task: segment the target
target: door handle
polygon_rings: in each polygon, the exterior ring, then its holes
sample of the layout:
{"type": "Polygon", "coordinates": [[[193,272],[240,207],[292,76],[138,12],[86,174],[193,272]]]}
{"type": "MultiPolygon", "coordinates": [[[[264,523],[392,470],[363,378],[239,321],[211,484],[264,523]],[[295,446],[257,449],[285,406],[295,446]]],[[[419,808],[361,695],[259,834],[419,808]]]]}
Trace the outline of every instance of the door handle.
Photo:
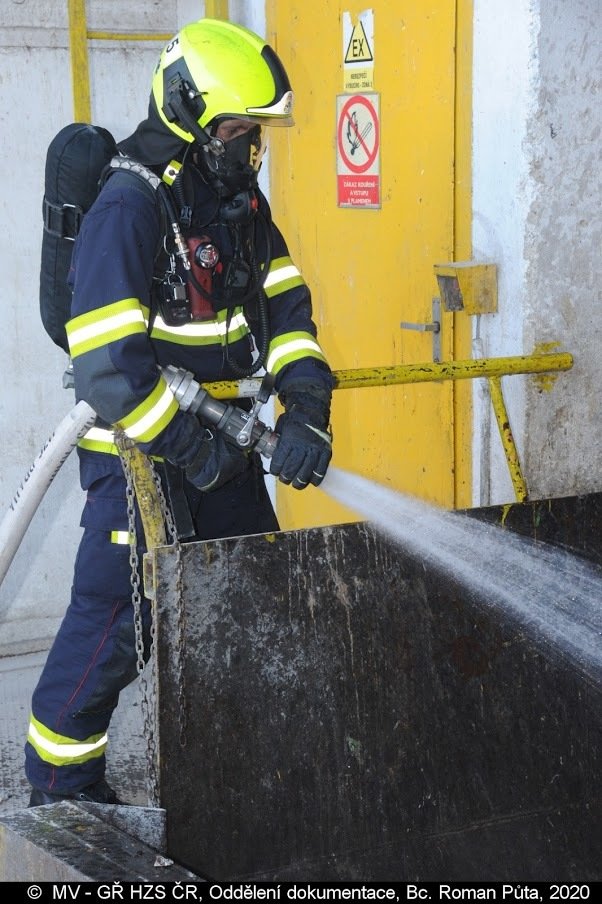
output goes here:
{"type": "Polygon", "coordinates": [[[432,298],[432,321],[421,323],[402,321],[399,328],[425,332],[432,332],[432,354],[433,362],[441,362],[441,303],[440,298],[432,298]]]}

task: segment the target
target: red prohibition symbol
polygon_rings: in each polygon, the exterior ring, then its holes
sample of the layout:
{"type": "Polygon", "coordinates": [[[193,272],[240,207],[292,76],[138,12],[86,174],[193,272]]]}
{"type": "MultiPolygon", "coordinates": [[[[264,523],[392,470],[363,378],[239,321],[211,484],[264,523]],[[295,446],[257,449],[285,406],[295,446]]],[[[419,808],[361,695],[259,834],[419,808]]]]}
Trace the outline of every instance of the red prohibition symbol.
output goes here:
{"type": "Polygon", "coordinates": [[[364,96],[354,95],[345,104],[341,111],[339,120],[337,137],[339,150],[345,165],[354,173],[362,173],[370,168],[377,156],[379,145],[379,130],[378,117],[375,109],[371,102],[364,96]],[[366,158],[363,163],[357,163],[350,158],[359,151],[364,154],[366,158]],[[368,112],[368,118],[365,122],[363,117],[358,117],[357,106],[363,107],[362,113],[368,112]]]}

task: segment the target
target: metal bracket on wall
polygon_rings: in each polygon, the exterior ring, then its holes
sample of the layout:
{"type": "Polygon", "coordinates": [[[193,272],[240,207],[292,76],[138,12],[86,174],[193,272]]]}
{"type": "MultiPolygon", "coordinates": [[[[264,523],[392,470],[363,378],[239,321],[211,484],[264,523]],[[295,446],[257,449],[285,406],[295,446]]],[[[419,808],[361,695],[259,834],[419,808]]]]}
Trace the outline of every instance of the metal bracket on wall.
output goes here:
{"type": "Polygon", "coordinates": [[[440,298],[432,298],[432,322],[421,323],[417,323],[402,321],[399,328],[425,332],[432,332],[432,356],[433,362],[441,362],[441,303],[440,298]]]}

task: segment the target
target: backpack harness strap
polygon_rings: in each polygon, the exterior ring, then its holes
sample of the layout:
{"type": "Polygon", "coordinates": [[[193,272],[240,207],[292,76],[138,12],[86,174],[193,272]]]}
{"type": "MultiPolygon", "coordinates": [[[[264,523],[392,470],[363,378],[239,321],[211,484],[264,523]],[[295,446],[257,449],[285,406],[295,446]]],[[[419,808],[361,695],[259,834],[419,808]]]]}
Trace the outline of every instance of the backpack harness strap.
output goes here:
{"type": "Polygon", "coordinates": [[[70,241],[74,241],[76,236],[79,231],[84,214],[83,210],[79,205],[66,203],[61,205],[50,202],[45,196],[43,199],[43,227],[46,232],[53,236],[70,241]]]}

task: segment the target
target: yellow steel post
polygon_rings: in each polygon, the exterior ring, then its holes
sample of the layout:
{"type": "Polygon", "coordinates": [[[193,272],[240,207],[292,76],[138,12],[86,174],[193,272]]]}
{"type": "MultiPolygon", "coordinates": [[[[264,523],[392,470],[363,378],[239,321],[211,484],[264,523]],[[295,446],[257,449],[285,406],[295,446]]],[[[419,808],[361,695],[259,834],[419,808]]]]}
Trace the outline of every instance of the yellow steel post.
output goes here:
{"type": "MultiPolygon", "coordinates": [[[[454,230],[453,252],[455,261],[472,259],[472,75],[473,21],[474,17],[473,0],[456,0],[454,127],[454,200],[453,204],[454,230]]],[[[472,427],[472,397],[471,386],[464,381],[453,383],[453,420],[454,466],[453,471],[455,508],[469,507],[472,496],[472,460],[471,449],[472,427]]],[[[470,318],[460,312],[452,315],[453,343],[452,359],[461,360],[470,353],[472,327],[470,318]]]]}
{"type": "Polygon", "coordinates": [[[524,502],[528,499],[527,485],[522,473],[517,449],[514,440],[503,396],[500,377],[495,376],[488,378],[491,399],[501,439],[517,501],[524,502]]]}
{"type": "MultiPolygon", "coordinates": [[[[174,33],[129,33],[87,29],[86,12],[86,0],[68,0],[69,33],[75,120],[81,122],[91,122],[91,100],[89,74],[88,45],[89,40],[139,42],[144,41],[157,41],[165,43],[172,39],[174,33]]],[[[206,14],[218,18],[228,18],[228,0],[215,0],[205,5],[213,11],[206,14]]]]}
{"type": "Polygon", "coordinates": [[[68,0],[69,33],[74,111],[74,119],[79,122],[89,123],[91,119],[91,109],[89,75],[86,18],[85,0],[68,0]]]}
{"type": "Polygon", "coordinates": [[[227,20],[229,17],[228,0],[205,0],[205,15],[209,18],[222,19],[227,20]]]}

